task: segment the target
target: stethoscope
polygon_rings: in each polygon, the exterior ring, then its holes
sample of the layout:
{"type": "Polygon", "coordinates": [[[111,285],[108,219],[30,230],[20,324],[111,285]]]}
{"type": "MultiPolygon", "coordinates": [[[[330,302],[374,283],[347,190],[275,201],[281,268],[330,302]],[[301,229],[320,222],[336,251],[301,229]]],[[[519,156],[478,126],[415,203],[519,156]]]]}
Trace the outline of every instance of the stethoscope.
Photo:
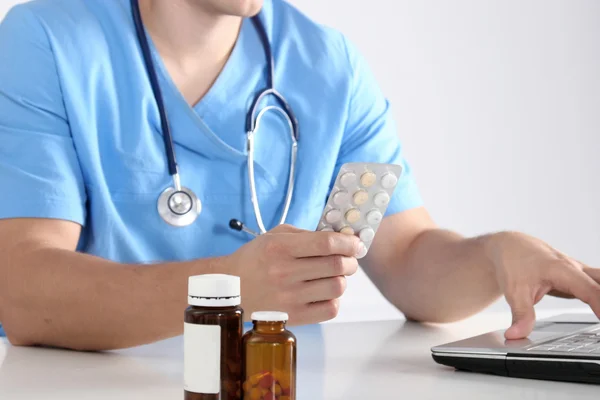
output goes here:
{"type": "MultiPolygon", "coordinates": [[[[260,233],[254,232],[237,219],[233,219],[228,223],[232,229],[249,233],[255,236],[267,232],[260,211],[256,188],[254,169],[254,138],[260,126],[261,117],[268,111],[275,111],[282,115],[288,125],[292,142],[291,151],[288,186],[283,210],[279,224],[284,224],[290,207],[294,186],[295,168],[298,145],[298,122],[289,104],[284,98],[274,87],[273,79],[274,71],[274,63],[271,46],[265,29],[258,15],[251,18],[266,53],[268,71],[267,80],[267,88],[259,92],[252,104],[246,119],[246,134],[248,179],[251,195],[251,201],[260,233]],[[267,106],[257,113],[259,102],[271,93],[283,108],[276,106],[267,106]]],[[[160,217],[167,223],[176,227],[182,227],[192,224],[198,217],[202,210],[201,202],[192,190],[181,185],[172,137],[168,121],[161,91],[141,16],[138,0],[131,0],[133,19],[137,36],[139,42],[155,100],[158,108],[168,164],[168,170],[174,184],[164,190],[158,198],[157,207],[160,217]]]]}

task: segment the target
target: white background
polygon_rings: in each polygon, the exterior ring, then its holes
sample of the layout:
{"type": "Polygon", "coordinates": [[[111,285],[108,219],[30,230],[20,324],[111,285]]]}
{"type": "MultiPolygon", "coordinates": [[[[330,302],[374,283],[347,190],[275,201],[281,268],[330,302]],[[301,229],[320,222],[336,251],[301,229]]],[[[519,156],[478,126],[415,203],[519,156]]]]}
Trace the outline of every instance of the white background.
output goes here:
{"type": "MultiPolygon", "coordinates": [[[[600,144],[600,0],[370,0],[290,0],[317,21],[341,30],[362,50],[392,103],[407,157],[414,170],[428,209],[442,226],[469,236],[499,230],[520,230],[540,237],[561,250],[591,265],[600,267],[600,160],[597,156],[600,144]]],[[[400,317],[399,313],[386,302],[362,273],[350,279],[338,321],[345,320],[400,317]]],[[[539,308],[580,305],[576,302],[544,299],[539,308]]],[[[16,0],[0,0],[0,18],[16,0]]],[[[500,301],[491,309],[506,309],[505,301],[500,301]]]]}

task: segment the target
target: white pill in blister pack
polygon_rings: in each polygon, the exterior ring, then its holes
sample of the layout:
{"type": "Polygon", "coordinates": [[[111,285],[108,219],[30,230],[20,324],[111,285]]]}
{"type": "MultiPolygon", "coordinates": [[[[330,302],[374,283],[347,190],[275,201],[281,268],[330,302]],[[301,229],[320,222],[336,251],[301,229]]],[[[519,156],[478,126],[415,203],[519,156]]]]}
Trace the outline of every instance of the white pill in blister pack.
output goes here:
{"type": "Polygon", "coordinates": [[[328,211],[325,217],[326,222],[330,224],[334,224],[338,222],[341,218],[341,211],[337,209],[333,209],[329,211],[328,211]]]}
{"type": "Polygon", "coordinates": [[[379,227],[402,172],[402,166],[393,164],[367,163],[349,163],[342,165],[330,194],[317,229],[321,231],[333,231],[358,236],[365,245],[365,250],[356,258],[363,258],[367,253],[379,227]]]}
{"type": "Polygon", "coordinates": [[[375,235],[375,233],[373,229],[369,227],[362,229],[359,234],[360,239],[364,242],[371,242],[373,239],[375,235]]]}
{"type": "Polygon", "coordinates": [[[384,207],[388,205],[390,200],[390,196],[385,192],[380,192],[375,195],[373,199],[374,204],[378,206],[379,207],[384,207]]]}
{"type": "Polygon", "coordinates": [[[343,187],[350,187],[355,185],[356,179],[356,174],[355,174],[351,172],[347,172],[349,173],[345,173],[340,176],[339,181],[343,187]]]}
{"type": "Polygon", "coordinates": [[[334,204],[341,206],[347,203],[349,199],[349,195],[347,191],[339,191],[333,195],[333,200],[334,204]]]}
{"type": "Polygon", "coordinates": [[[396,186],[398,179],[395,175],[391,173],[386,173],[381,179],[381,186],[386,189],[392,188],[396,186]]]}
{"type": "Polygon", "coordinates": [[[377,225],[382,221],[383,217],[382,213],[379,210],[375,209],[367,213],[366,220],[369,225],[377,225]]]}

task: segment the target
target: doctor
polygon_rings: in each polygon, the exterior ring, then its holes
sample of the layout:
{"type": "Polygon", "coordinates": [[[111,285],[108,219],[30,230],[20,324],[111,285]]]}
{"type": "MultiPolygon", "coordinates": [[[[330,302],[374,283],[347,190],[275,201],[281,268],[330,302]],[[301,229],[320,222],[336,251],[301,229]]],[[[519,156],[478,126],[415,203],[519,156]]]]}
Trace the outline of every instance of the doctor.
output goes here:
{"type": "Polygon", "coordinates": [[[360,243],[355,237],[314,230],[340,164],[353,161],[403,164],[404,171],[372,248],[361,264],[383,294],[411,320],[441,322],[458,320],[478,312],[504,294],[515,319],[505,336],[518,339],[529,335],[535,319],[533,306],[546,294],[578,297],[600,315],[600,274],[533,237],[510,231],[469,238],[439,228],[427,213],[401,149],[389,105],[359,51],[340,33],[318,25],[282,0],[100,0],[41,0],[14,7],[0,25],[0,318],[9,340],[16,345],[50,345],[76,349],[113,349],[148,343],[181,334],[188,275],[228,272],[242,277],[244,310],[279,309],[290,313],[293,324],[315,323],[336,317],[347,277],[356,271],[360,243]],[[230,219],[242,221],[248,229],[269,231],[258,237],[228,228],[230,219]],[[253,161],[248,165],[247,131],[254,131],[253,161]],[[294,190],[286,207],[292,165],[294,190]],[[250,198],[257,196],[258,214],[250,198]]]}

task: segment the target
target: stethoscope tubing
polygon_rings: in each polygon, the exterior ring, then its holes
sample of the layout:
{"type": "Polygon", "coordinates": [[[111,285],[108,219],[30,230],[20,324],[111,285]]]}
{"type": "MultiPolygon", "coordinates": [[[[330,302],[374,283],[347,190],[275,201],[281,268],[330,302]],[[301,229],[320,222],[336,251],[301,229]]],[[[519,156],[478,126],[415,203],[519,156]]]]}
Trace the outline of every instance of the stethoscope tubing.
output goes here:
{"type": "MultiPolygon", "coordinates": [[[[246,116],[248,178],[251,194],[251,201],[260,233],[255,232],[244,226],[240,221],[234,220],[230,222],[231,229],[242,230],[256,236],[266,232],[259,205],[256,187],[254,168],[254,137],[259,128],[262,116],[268,111],[273,110],[279,112],[287,122],[292,143],[290,153],[290,162],[288,184],[284,207],[279,224],[285,223],[293,196],[299,132],[298,121],[290,105],[285,99],[274,87],[274,59],[271,46],[265,28],[258,14],[251,18],[264,49],[267,62],[267,88],[261,91],[256,95],[246,116]],[[269,95],[273,95],[281,107],[268,106],[257,112],[260,102],[269,95]]],[[[173,189],[167,188],[161,195],[157,206],[161,217],[168,223],[175,226],[183,226],[188,225],[194,221],[200,212],[201,208],[200,201],[190,189],[181,186],[172,133],[169,124],[166,109],[147,37],[143,24],[138,0],[130,0],[136,34],[142,53],[147,73],[159,113],[169,173],[173,181],[173,189]],[[177,194],[186,194],[191,200],[191,206],[188,212],[192,214],[188,217],[173,210],[169,202],[172,197],[177,194]]]]}
{"type": "Polygon", "coordinates": [[[256,123],[253,131],[247,132],[247,154],[248,152],[247,162],[249,185],[251,192],[251,201],[258,226],[261,233],[266,233],[266,229],[264,225],[259,207],[259,203],[256,189],[254,169],[254,137],[260,126],[260,122],[264,114],[271,110],[279,112],[287,122],[290,134],[290,138],[292,142],[291,147],[288,183],[288,188],[284,204],[284,209],[280,219],[279,224],[284,224],[288,214],[293,194],[295,175],[295,168],[297,153],[297,141],[294,133],[293,122],[287,113],[280,108],[275,106],[267,106],[260,111],[256,118],[256,123]]]}
{"type": "MultiPolygon", "coordinates": [[[[161,126],[168,164],[168,171],[171,176],[178,175],[178,169],[171,131],[168,120],[162,93],[158,79],[155,66],[153,62],[151,52],[143,25],[141,22],[142,20],[138,0],[131,0],[131,5],[136,33],[141,49],[150,83],[159,113],[161,126]]],[[[174,181],[174,185],[178,191],[181,187],[178,176],[175,183],[174,181]]]]}

